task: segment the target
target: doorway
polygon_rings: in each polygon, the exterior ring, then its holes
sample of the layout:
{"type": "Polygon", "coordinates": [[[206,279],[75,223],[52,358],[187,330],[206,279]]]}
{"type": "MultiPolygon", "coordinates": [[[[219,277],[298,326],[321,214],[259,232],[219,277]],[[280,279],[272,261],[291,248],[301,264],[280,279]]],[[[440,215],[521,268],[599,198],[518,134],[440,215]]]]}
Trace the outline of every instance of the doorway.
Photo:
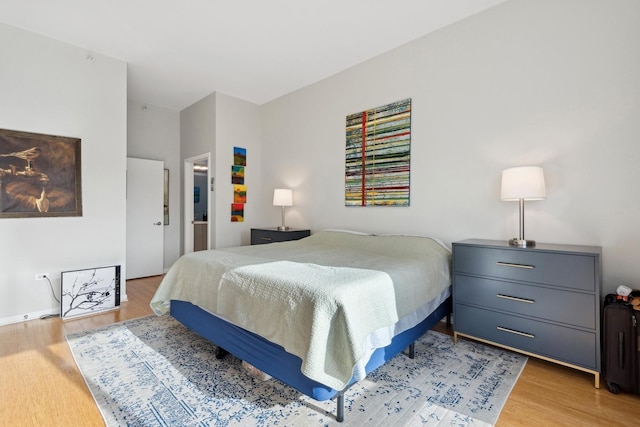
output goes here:
{"type": "Polygon", "coordinates": [[[184,247],[183,249],[185,254],[198,250],[202,250],[211,248],[211,224],[214,216],[211,208],[212,204],[210,186],[212,173],[210,168],[211,162],[211,157],[210,153],[203,154],[185,159],[184,164],[184,247]]]}

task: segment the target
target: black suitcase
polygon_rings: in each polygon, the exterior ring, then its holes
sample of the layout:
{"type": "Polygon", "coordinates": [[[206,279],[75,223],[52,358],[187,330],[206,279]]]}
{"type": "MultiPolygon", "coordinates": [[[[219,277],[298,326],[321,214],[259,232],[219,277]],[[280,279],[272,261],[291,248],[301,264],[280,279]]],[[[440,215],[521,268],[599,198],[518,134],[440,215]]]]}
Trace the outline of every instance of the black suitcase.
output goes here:
{"type": "Polygon", "coordinates": [[[635,311],[629,303],[615,301],[615,295],[607,295],[605,302],[603,320],[603,344],[604,376],[609,392],[616,394],[620,391],[640,393],[640,339],[639,335],[640,331],[640,311],[635,311]]]}

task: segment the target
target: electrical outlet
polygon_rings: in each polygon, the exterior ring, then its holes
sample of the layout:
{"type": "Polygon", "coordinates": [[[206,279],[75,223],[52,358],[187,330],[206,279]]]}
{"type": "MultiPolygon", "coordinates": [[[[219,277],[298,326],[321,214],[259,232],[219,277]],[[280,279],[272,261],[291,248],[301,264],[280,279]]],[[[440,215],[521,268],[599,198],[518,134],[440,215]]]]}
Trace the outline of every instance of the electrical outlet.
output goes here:
{"type": "Polygon", "coordinates": [[[43,280],[49,276],[49,275],[50,274],[46,273],[35,274],[35,280],[43,280]]]}

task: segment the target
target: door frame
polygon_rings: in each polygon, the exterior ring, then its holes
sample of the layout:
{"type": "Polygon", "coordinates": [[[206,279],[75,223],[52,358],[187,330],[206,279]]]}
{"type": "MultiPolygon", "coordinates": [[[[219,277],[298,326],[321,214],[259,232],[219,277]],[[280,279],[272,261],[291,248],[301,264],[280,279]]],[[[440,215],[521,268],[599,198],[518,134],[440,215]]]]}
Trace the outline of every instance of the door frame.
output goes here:
{"type": "MultiPolygon", "coordinates": [[[[183,250],[185,254],[193,252],[194,242],[194,229],[193,225],[194,209],[193,195],[194,181],[194,173],[193,168],[195,163],[206,159],[208,168],[207,173],[207,186],[211,182],[212,170],[211,153],[207,152],[202,154],[184,159],[184,169],[183,173],[184,177],[183,201],[184,217],[184,245],[183,250]]],[[[214,217],[211,207],[211,193],[207,187],[206,191],[209,192],[207,199],[207,210],[208,214],[207,229],[207,249],[211,249],[211,223],[214,217]]]]}

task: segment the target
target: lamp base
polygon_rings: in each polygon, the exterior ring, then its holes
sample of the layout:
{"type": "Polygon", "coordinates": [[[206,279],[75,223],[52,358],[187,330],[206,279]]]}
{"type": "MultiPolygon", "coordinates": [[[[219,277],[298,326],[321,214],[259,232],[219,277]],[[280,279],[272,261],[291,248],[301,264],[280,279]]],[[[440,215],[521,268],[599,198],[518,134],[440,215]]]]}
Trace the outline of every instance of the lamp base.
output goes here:
{"type": "Polygon", "coordinates": [[[513,238],[508,241],[508,242],[510,246],[523,247],[534,247],[537,243],[533,240],[529,240],[523,239],[513,238]]]}
{"type": "Polygon", "coordinates": [[[286,231],[290,230],[290,227],[288,226],[278,226],[277,229],[279,231],[286,231]]]}

